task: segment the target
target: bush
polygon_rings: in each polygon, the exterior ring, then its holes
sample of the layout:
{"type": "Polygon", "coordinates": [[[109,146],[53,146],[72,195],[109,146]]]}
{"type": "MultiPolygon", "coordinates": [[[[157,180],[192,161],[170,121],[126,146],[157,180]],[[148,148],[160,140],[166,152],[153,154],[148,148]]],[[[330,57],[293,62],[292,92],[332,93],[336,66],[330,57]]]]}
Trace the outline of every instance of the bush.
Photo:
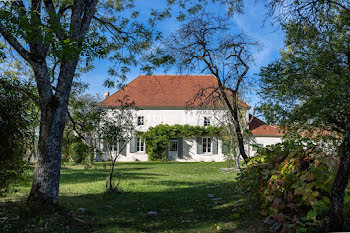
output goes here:
{"type": "Polygon", "coordinates": [[[85,144],[82,142],[75,142],[71,144],[70,147],[69,152],[70,150],[70,156],[73,161],[77,164],[79,164],[86,160],[89,155],[89,147],[85,144]]]}
{"type": "Polygon", "coordinates": [[[4,196],[10,190],[9,188],[10,184],[16,182],[22,177],[24,165],[24,161],[25,149],[23,139],[20,139],[8,134],[7,131],[3,131],[3,127],[0,127],[0,135],[1,139],[0,148],[0,196],[4,196]]]}
{"type": "Polygon", "coordinates": [[[330,192],[334,177],[334,173],[330,166],[333,161],[317,146],[300,142],[290,141],[259,149],[256,156],[249,161],[246,168],[243,169],[239,177],[239,181],[244,190],[251,193],[261,206],[261,213],[266,216],[265,223],[269,224],[272,230],[282,232],[304,232],[316,230],[325,224],[328,213],[330,192]]]}
{"type": "MultiPolygon", "coordinates": [[[[30,136],[30,124],[29,107],[32,103],[24,96],[16,92],[5,89],[1,84],[0,86],[0,159],[0,196],[4,196],[9,190],[10,184],[19,180],[22,176],[24,165],[24,160],[26,149],[26,142],[30,136]]],[[[16,82],[7,80],[13,85],[20,85],[16,82]]]]}

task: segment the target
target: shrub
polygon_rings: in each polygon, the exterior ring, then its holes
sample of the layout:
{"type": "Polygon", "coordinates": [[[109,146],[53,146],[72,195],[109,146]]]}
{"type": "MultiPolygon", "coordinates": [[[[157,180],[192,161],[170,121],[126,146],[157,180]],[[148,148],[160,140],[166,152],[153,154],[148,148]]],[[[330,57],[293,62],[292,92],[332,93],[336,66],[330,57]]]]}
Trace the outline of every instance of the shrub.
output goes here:
{"type": "Polygon", "coordinates": [[[259,149],[256,156],[249,161],[246,168],[243,169],[239,177],[239,181],[244,190],[250,192],[254,198],[258,200],[262,209],[261,213],[266,216],[265,222],[269,224],[274,231],[285,232],[304,232],[314,230],[325,224],[328,213],[329,199],[331,187],[334,179],[334,174],[330,166],[331,162],[330,157],[326,155],[320,148],[312,144],[307,144],[300,142],[290,141],[259,149]]]}
{"type": "Polygon", "coordinates": [[[89,155],[89,147],[85,144],[82,142],[75,142],[70,145],[70,156],[75,163],[78,164],[82,163],[89,155]]]}
{"type": "MultiPolygon", "coordinates": [[[[30,136],[30,112],[29,108],[33,103],[24,96],[16,92],[6,89],[0,84],[0,159],[0,196],[4,196],[9,191],[10,184],[15,182],[21,179],[23,173],[25,152],[26,152],[26,142],[30,136]]],[[[18,82],[7,80],[12,86],[20,85],[18,82]]]]}

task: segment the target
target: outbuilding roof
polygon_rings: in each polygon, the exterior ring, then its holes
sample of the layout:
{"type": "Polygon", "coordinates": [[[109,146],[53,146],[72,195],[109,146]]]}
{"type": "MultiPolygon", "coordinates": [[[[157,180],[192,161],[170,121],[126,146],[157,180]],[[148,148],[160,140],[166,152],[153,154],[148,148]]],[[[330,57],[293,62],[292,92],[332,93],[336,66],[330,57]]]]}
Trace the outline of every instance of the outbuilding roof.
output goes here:
{"type": "Polygon", "coordinates": [[[282,136],[284,135],[279,127],[275,125],[274,126],[266,124],[265,122],[254,116],[254,117],[252,121],[251,118],[253,117],[250,113],[249,115],[249,120],[250,120],[249,127],[250,132],[255,136],[282,136]]]}

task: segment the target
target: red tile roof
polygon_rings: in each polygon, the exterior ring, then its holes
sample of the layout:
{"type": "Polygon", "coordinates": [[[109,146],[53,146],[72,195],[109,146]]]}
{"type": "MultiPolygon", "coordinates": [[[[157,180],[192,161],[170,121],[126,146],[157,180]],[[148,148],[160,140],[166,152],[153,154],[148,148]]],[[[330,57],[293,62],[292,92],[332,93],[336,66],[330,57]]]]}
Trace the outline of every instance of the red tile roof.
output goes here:
{"type": "MultiPolygon", "coordinates": [[[[125,100],[127,98],[129,103],[133,102],[135,107],[192,107],[205,106],[210,107],[217,106],[217,103],[213,103],[218,100],[215,93],[210,95],[217,86],[217,79],[212,75],[152,75],[148,76],[144,75],[140,75],[120,90],[101,102],[100,105],[110,107],[117,106],[121,106],[121,100],[125,100]],[[216,100],[214,101],[207,101],[211,99],[216,100]]],[[[250,108],[250,106],[244,102],[240,101],[241,107],[250,108]]]]}
{"type": "MultiPolygon", "coordinates": [[[[252,121],[250,122],[249,127],[250,132],[255,136],[282,136],[284,135],[280,129],[276,125],[272,126],[273,125],[268,125],[263,121],[255,117],[254,117],[252,121]]],[[[253,115],[249,114],[249,120],[251,120],[252,116],[253,115]]]]}

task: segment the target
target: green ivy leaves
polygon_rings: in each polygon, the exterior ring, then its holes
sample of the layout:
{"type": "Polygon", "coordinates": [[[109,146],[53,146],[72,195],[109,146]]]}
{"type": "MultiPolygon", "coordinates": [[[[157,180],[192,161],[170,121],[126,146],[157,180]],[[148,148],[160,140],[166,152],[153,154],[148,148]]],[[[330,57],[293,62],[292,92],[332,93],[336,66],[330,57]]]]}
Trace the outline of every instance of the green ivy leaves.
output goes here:
{"type": "Polygon", "coordinates": [[[206,127],[186,125],[173,125],[161,124],[154,127],[150,127],[147,132],[137,132],[138,135],[142,136],[143,140],[145,140],[147,152],[149,156],[149,160],[153,161],[158,160],[166,160],[166,154],[168,146],[172,137],[182,136],[186,137],[201,136],[218,136],[223,128],[219,127],[211,127],[213,126],[206,127]]]}

